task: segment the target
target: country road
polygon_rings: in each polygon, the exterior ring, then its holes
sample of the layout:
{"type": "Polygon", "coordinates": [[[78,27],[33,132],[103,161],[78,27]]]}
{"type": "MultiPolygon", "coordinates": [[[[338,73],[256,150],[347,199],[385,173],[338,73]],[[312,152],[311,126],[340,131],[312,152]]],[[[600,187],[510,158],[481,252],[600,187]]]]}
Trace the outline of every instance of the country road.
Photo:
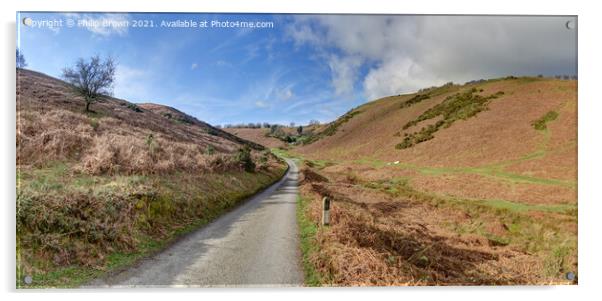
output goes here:
{"type": "Polygon", "coordinates": [[[298,168],[292,160],[287,160],[289,167],[287,174],[278,182],[206,226],[188,235],[163,251],[143,261],[136,266],[106,279],[97,280],[85,287],[196,287],[219,286],[302,286],[303,276],[300,264],[300,253],[296,220],[296,202],[298,182],[298,168]]]}

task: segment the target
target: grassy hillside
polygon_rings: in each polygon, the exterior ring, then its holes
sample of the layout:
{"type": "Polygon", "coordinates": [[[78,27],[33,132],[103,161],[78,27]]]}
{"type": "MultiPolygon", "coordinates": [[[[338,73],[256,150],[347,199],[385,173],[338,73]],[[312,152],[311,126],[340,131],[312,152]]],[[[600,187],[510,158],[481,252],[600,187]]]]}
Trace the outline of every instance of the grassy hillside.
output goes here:
{"type": "Polygon", "coordinates": [[[248,140],[253,141],[266,147],[271,148],[286,147],[286,143],[279,139],[272,137],[268,136],[270,130],[266,128],[227,128],[223,130],[241,138],[248,140]]]}
{"type": "Polygon", "coordinates": [[[264,146],[256,143],[251,140],[243,139],[226,131],[214,127],[182,112],[176,109],[162,105],[150,103],[137,104],[141,108],[153,112],[162,116],[175,123],[184,124],[198,127],[205,130],[208,133],[215,136],[242,144],[248,145],[254,149],[259,150],[263,150],[264,146]]]}
{"type": "Polygon", "coordinates": [[[294,127],[286,126],[278,126],[277,129],[272,132],[272,130],[268,128],[252,128],[236,127],[223,129],[226,131],[244,139],[252,141],[269,148],[287,148],[291,145],[298,145],[310,143],[325,135],[328,129],[326,125],[314,124],[300,127],[302,128],[301,133],[298,132],[298,126],[294,127]]]}
{"type": "Polygon", "coordinates": [[[318,223],[321,197],[327,195],[334,197],[331,227],[320,227],[315,235],[315,251],[310,260],[325,284],[346,285],[434,284],[526,284],[567,283],[564,273],[577,271],[577,82],[573,80],[510,77],[462,85],[447,85],[413,94],[385,97],[356,108],[330,124],[313,142],[290,150],[288,154],[305,160],[302,190],[306,217],[318,223]]]}
{"type": "Polygon", "coordinates": [[[84,101],[64,82],[33,71],[17,70],[17,283],[18,287],[72,286],[121,268],[161,248],[180,235],[210,221],[242,200],[279,179],[286,170],[285,164],[258,145],[220,130],[172,108],[150,104],[137,105],[124,100],[108,97],[91,106],[92,112],[84,113],[84,101]],[[32,276],[34,282],[30,285],[22,283],[24,275],[32,276]]]}

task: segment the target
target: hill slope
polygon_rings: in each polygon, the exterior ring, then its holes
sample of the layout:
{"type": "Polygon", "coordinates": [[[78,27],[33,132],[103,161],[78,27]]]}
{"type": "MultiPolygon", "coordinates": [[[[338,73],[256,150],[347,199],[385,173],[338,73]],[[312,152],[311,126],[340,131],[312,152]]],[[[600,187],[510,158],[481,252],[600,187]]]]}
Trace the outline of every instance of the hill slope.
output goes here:
{"type": "Polygon", "coordinates": [[[224,130],[219,129],[199,120],[196,118],[188,115],[174,108],[158,104],[148,103],[136,104],[141,108],[156,113],[176,123],[194,126],[198,127],[211,135],[219,137],[239,144],[248,145],[254,149],[259,150],[264,150],[263,146],[248,140],[243,139],[224,130]]]}
{"type": "Polygon", "coordinates": [[[151,104],[137,105],[120,99],[106,97],[91,106],[92,112],[84,112],[84,101],[64,82],[37,72],[18,69],[17,74],[17,278],[19,287],[71,286],[81,284],[95,277],[130,264],[164,246],[179,235],[207,223],[242,200],[278,180],[286,170],[285,164],[258,145],[227,133],[172,108],[151,104]],[[33,284],[29,285],[23,282],[24,275],[32,276],[33,284]]]}
{"type": "Polygon", "coordinates": [[[386,97],[358,107],[333,122],[309,144],[293,148],[290,153],[305,160],[302,194],[306,204],[303,214],[310,222],[319,223],[321,197],[330,195],[334,200],[331,228],[318,230],[315,251],[306,257],[310,265],[324,276],[323,281],[338,285],[437,284],[524,284],[567,283],[563,273],[577,271],[577,81],[510,77],[461,85],[447,85],[413,94],[386,97]]]}
{"type": "MultiPolygon", "coordinates": [[[[422,184],[449,193],[454,189],[447,190],[443,182],[452,182],[456,179],[442,178],[446,174],[453,174],[457,177],[485,178],[538,185],[540,194],[533,195],[533,187],[527,191],[519,188],[514,199],[543,203],[551,202],[574,203],[576,199],[575,189],[577,170],[576,158],[577,144],[577,104],[576,81],[530,78],[493,80],[477,84],[445,87],[418,94],[431,96],[414,104],[402,108],[402,104],[416,96],[410,95],[387,97],[364,105],[352,111],[358,113],[339,126],[334,135],[325,137],[311,144],[298,148],[296,151],[306,156],[335,161],[360,161],[367,164],[382,165],[397,161],[406,172],[414,171],[429,177],[438,176],[439,183],[429,183],[424,177],[416,180],[422,184]],[[425,129],[443,119],[446,112],[418,122],[404,129],[405,125],[417,120],[430,109],[442,104],[459,94],[470,92],[471,88],[477,90],[473,95],[491,96],[500,91],[504,93],[489,100],[482,110],[464,120],[461,116],[449,124],[445,124],[432,134],[432,138],[400,150],[398,144],[403,143],[406,134],[419,136],[421,129],[425,129]],[[551,112],[556,116],[541,129],[536,129],[533,124],[551,112]]],[[[486,193],[474,193],[474,197],[485,197],[486,193]]],[[[470,108],[474,102],[470,99],[465,107],[470,108]]]]}
{"type": "MultiPolygon", "coordinates": [[[[98,162],[107,156],[116,155],[116,157],[130,155],[135,156],[134,152],[143,152],[155,144],[169,148],[163,151],[160,147],[156,147],[155,158],[145,157],[136,157],[138,167],[132,165],[133,161],[127,162],[129,158],[109,158],[113,160],[120,160],[126,168],[132,171],[142,171],[142,167],[148,167],[150,172],[175,170],[177,168],[189,168],[194,166],[194,156],[201,155],[210,146],[220,153],[232,153],[245,144],[259,150],[263,149],[259,145],[242,139],[207,124],[174,109],[158,105],[137,105],[123,100],[110,97],[103,97],[102,101],[92,105],[93,113],[83,115],[82,108],[83,98],[73,94],[67,84],[57,79],[30,70],[19,70],[17,94],[17,112],[18,116],[17,133],[17,153],[19,165],[66,159],[81,160],[85,168],[95,168],[94,164],[108,164],[112,162],[98,162]],[[161,114],[161,110],[173,111],[183,122],[169,118],[161,114]],[[182,155],[181,160],[170,161],[172,151],[182,155]],[[126,149],[120,152],[113,148],[120,146],[126,149]],[[190,162],[181,161],[186,159],[190,162]]],[[[100,165],[97,169],[107,168],[100,165]]]]}

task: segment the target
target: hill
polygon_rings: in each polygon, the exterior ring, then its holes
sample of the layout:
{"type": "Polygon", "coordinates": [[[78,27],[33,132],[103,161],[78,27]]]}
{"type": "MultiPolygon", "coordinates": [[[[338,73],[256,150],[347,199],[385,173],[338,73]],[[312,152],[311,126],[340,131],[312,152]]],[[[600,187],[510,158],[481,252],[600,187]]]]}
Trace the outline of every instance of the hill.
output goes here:
{"type": "Polygon", "coordinates": [[[286,147],[286,143],[281,140],[267,135],[270,130],[266,128],[226,128],[224,130],[234,135],[250,141],[253,141],[266,147],[271,148],[286,147]]]}
{"type": "Polygon", "coordinates": [[[527,77],[509,77],[458,85],[448,84],[411,94],[386,97],[359,106],[326,126],[305,144],[288,151],[289,155],[304,159],[302,197],[305,203],[304,215],[311,225],[319,222],[321,197],[330,195],[334,200],[331,228],[316,229],[315,254],[307,255],[306,264],[323,276],[323,281],[337,285],[444,284],[520,284],[567,283],[564,273],[577,271],[577,81],[527,77]]]}
{"type": "Polygon", "coordinates": [[[195,126],[208,133],[211,135],[215,136],[240,144],[247,145],[256,150],[263,150],[264,148],[262,145],[255,143],[250,140],[243,139],[226,131],[219,129],[197,119],[171,107],[152,103],[142,103],[137,105],[141,108],[153,112],[162,116],[173,122],[188,125],[195,126]]]}
{"type": "Polygon", "coordinates": [[[266,147],[273,148],[289,148],[289,144],[294,145],[306,144],[310,139],[314,139],[325,130],[326,126],[318,124],[314,124],[310,125],[301,125],[301,135],[299,132],[299,126],[288,126],[278,125],[274,128],[240,127],[235,127],[225,128],[224,130],[230,133],[246,140],[253,141],[266,147]]]}
{"type": "Polygon", "coordinates": [[[69,286],[80,284],[102,274],[129,264],[165,245],[180,235],[210,221],[242,200],[278,180],[285,173],[286,165],[259,145],[232,135],[173,108],[152,104],[137,104],[107,96],[91,106],[92,112],[84,112],[84,100],[65,82],[34,71],[17,69],[17,228],[18,286],[69,286]],[[22,283],[24,274],[34,278],[32,285],[22,283]]]}

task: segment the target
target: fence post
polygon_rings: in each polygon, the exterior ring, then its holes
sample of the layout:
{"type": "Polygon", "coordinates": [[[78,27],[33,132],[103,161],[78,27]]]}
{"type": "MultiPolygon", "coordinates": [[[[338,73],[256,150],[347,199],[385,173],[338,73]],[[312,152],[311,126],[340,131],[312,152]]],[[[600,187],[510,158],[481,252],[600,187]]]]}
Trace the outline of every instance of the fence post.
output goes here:
{"type": "Polygon", "coordinates": [[[327,197],[323,197],[322,202],[323,206],[322,219],[322,224],[325,225],[329,225],[330,223],[330,206],[331,200],[327,197]]]}

